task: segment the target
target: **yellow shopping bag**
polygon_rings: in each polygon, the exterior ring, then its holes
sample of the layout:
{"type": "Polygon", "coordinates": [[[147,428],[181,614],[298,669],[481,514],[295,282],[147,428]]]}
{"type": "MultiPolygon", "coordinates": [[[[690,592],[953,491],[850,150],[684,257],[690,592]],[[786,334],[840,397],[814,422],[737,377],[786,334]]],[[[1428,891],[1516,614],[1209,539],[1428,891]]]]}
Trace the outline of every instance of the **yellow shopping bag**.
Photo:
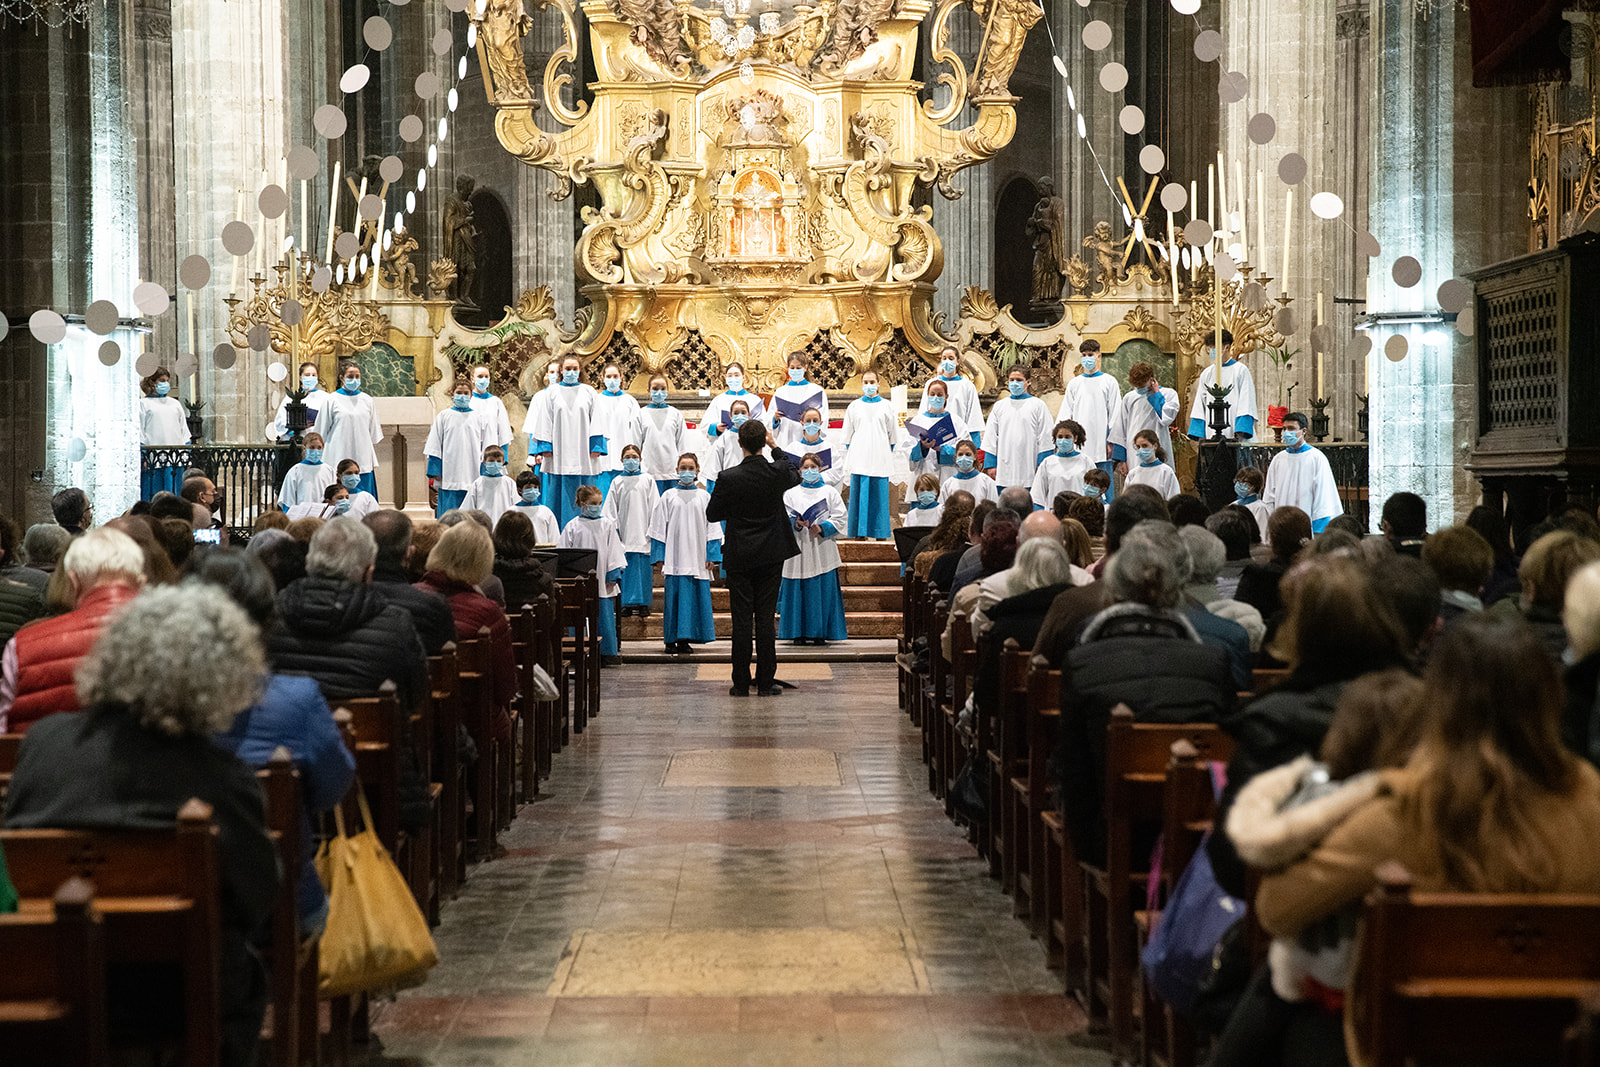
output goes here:
{"type": "Polygon", "coordinates": [[[329,913],[319,948],[319,996],[326,998],[390,987],[437,964],[437,950],[424,916],[415,901],[406,882],[377,835],[365,796],[358,781],[355,788],[364,825],[354,836],[346,834],[341,804],[334,807],[337,835],[322,845],[317,857],[317,870],[329,894],[329,913]]]}

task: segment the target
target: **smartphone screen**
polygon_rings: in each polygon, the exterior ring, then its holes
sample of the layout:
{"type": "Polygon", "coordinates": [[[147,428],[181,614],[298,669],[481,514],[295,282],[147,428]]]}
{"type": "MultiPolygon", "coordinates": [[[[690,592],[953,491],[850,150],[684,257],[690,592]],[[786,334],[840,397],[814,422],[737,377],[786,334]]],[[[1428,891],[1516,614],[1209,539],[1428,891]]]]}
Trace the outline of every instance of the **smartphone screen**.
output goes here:
{"type": "Polygon", "coordinates": [[[220,544],[220,529],[207,528],[205,529],[196,529],[194,532],[194,539],[197,543],[220,544]]]}

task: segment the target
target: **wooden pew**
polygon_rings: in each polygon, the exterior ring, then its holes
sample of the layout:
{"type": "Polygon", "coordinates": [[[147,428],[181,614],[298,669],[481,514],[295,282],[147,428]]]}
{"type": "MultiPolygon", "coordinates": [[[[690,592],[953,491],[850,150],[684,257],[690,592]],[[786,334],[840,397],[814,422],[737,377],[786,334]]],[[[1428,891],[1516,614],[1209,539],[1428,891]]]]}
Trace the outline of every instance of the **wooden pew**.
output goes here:
{"type": "Polygon", "coordinates": [[[491,674],[489,630],[484,626],[476,638],[457,641],[458,676],[461,695],[462,723],[477,746],[477,762],[469,778],[468,787],[474,811],[468,823],[473,859],[480,861],[492,858],[495,852],[497,823],[494,810],[497,761],[492,719],[493,709],[493,687],[491,674]]]}
{"type": "Polygon", "coordinates": [[[587,718],[598,717],[601,709],[601,676],[602,662],[600,628],[600,612],[602,608],[602,600],[600,596],[597,575],[591,572],[581,585],[584,595],[583,608],[588,630],[588,642],[584,676],[587,687],[587,718]]]}
{"type": "Polygon", "coordinates": [[[184,1024],[182,1063],[189,1067],[215,1067],[222,1047],[219,1009],[220,897],[217,843],[210,805],[193,798],[178,811],[175,830],[76,830],[0,829],[0,844],[25,911],[44,908],[67,878],[85,878],[96,886],[96,904],[105,920],[106,958],[109,964],[171,964],[181,968],[184,1024]]]}
{"type": "Polygon", "coordinates": [[[269,922],[271,931],[268,952],[272,1012],[271,1063],[276,1067],[297,1067],[302,1049],[300,1027],[310,1025],[314,1034],[317,1022],[315,991],[317,974],[314,966],[307,975],[299,933],[298,894],[303,864],[303,823],[301,785],[288,748],[277,747],[267,767],[256,772],[265,797],[268,828],[274,842],[282,877],[269,922]],[[302,1016],[306,1003],[301,987],[306,981],[311,985],[310,1015],[302,1016]]]}
{"type": "Polygon", "coordinates": [[[537,630],[538,625],[532,604],[524,604],[518,612],[509,616],[518,677],[517,719],[520,730],[517,735],[520,754],[520,782],[522,803],[530,803],[537,794],[539,786],[538,757],[538,718],[540,713],[533,695],[534,667],[538,665],[537,630]]]}
{"type": "MultiPolygon", "coordinates": [[[[912,620],[912,605],[915,601],[918,583],[922,581],[908,568],[901,577],[902,629],[897,641],[897,690],[899,707],[910,716],[913,710],[910,702],[911,690],[909,684],[911,674],[910,661],[914,654],[914,643],[916,635],[912,620]]],[[[912,726],[921,726],[913,718],[912,726]]]]}
{"type": "Polygon", "coordinates": [[[569,733],[582,733],[587,723],[589,690],[587,683],[588,639],[582,584],[583,577],[558,579],[558,627],[562,635],[562,649],[569,673],[559,680],[563,687],[570,689],[570,722],[563,720],[562,743],[567,743],[569,733]]]}
{"type": "Polygon", "coordinates": [[[3,802],[11,777],[16,765],[24,735],[15,733],[0,734],[0,802],[3,802]]]}
{"type": "MultiPolygon", "coordinates": [[[[970,741],[963,737],[958,727],[959,716],[972,692],[977,665],[977,650],[969,619],[958,617],[951,626],[951,677],[952,697],[947,719],[940,724],[945,736],[945,743],[951,754],[951,770],[946,792],[946,809],[948,814],[954,814],[949,798],[956,777],[968,758],[985,767],[987,733],[982,729],[974,729],[970,741]]],[[[969,839],[975,843],[980,856],[988,856],[988,829],[986,824],[968,826],[969,839]]]]}
{"type": "Polygon", "coordinates": [[[1173,743],[1186,740],[1203,758],[1225,760],[1231,755],[1232,740],[1213,724],[1137,723],[1130,708],[1119,704],[1113,711],[1107,727],[1104,812],[1106,827],[1106,854],[1104,868],[1079,860],[1084,882],[1086,990],[1091,1019],[1105,1017],[1109,1024],[1113,1057],[1131,1057],[1134,1052],[1134,978],[1136,962],[1135,912],[1142,907],[1148,873],[1147,856],[1133,856],[1134,837],[1140,827],[1161,822],[1164,788],[1173,743]]]}
{"type": "MultiPolygon", "coordinates": [[[[557,623],[558,612],[556,600],[544,593],[533,603],[535,660],[563,692],[562,679],[565,673],[561,652],[560,634],[557,623]]],[[[535,756],[537,775],[542,778],[548,777],[552,769],[553,754],[559,745],[562,716],[562,702],[558,699],[535,705],[535,756]]]]}
{"type": "Polygon", "coordinates": [[[949,665],[941,650],[940,639],[948,619],[948,601],[942,599],[931,606],[928,618],[930,636],[926,694],[919,708],[924,758],[928,774],[928,788],[934,796],[945,800],[947,814],[950,810],[947,785],[955,773],[950,767],[951,755],[945,734],[947,694],[950,681],[949,665]]]}
{"type": "Polygon", "coordinates": [[[1015,892],[1019,870],[1026,870],[1026,830],[1019,836],[1015,818],[1016,812],[1010,797],[1010,780],[1024,769],[1026,737],[1025,727],[1027,670],[1030,655],[1012,638],[1008,638],[1002,648],[999,661],[999,690],[993,702],[991,745],[987,753],[988,771],[988,806],[991,835],[991,872],[998,871],[1002,889],[1009,895],[1015,892]]]}
{"type": "Polygon", "coordinates": [[[464,773],[459,754],[459,731],[461,712],[456,643],[448,642],[438,655],[429,658],[432,741],[431,779],[440,785],[439,817],[434,826],[435,852],[439,858],[438,896],[454,898],[465,875],[465,790],[464,773]]]}
{"type": "Polygon", "coordinates": [[[1576,1009],[1578,1020],[1568,1031],[1564,1040],[1562,1067],[1600,1067],[1600,989],[1579,999],[1576,1009]]]}
{"type": "Polygon", "coordinates": [[[1033,934],[1044,942],[1047,958],[1060,953],[1052,948],[1053,921],[1059,909],[1058,892],[1062,849],[1051,850],[1045,813],[1049,810],[1047,765],[1060,729],[1059,697],[1061,680],[1060,672],[1051,669],[1047,657],[1031,655],[1026,680],[1024,739],[1026,758],[1024,773],[1011,779],[1009,795],[1020,835],[1025,834],[1027,867],[1017,875],[1019,901],[1026,901],[1033,934]]]}
{"type": "Polygon", "coordinates": [[[1351,1030],[1363,1058],[1374,1067],[1397,1067],[1414,1062],[1561,1063],[1564,1033],[1576,1020],[1578,1000],[1600,991],[1600,896],[1431,893],[1413,891],[1409,872],[1392,860],[1378,869],[1379,884],[1367,898],[1358,957],[1361,961],[1348,1010],[1351,1030]]]}
{"type": "Polygon", "coordinates": [[[0,916],[0,1011],[0,1058],[13,1067],[53,1067],[66,1064],[99,1067],[108,1061],[105,981],[107,961],[104,922],[93,902],[93,887],[86,879],[75,876],[66,880],[53,895],[51,908],[0,916]]]}

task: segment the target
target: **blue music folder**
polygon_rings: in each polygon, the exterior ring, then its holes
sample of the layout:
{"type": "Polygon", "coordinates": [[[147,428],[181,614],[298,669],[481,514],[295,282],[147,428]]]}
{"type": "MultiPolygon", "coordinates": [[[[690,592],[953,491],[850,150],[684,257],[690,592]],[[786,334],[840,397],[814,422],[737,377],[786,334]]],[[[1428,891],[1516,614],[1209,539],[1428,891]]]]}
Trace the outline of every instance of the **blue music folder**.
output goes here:
{"type": "Polygon", "coordinates": [[[815,523],[828,511],[828,501],[825,496],[797,516],[803,521],[809,523],[815,523]]]}
{"type": "Polygon", "coordinates": [[[936,416],[925,414],[907,421],[907,428],[919,440],[924,437],[932,439],[935,449],[952,440],[957,436],[951,416],[947,414],[936,416]]]}
{"type": "Polygon", "coordinates": [[[810,408],[820,409],[822,405],[823,391],[819,388],[817,392],[808,397],[802,402],[795,402],[775,395],[773,399],[773,407],[786,419],[791,419],[798,423],[803,421],[804,412],[810,408]]]}

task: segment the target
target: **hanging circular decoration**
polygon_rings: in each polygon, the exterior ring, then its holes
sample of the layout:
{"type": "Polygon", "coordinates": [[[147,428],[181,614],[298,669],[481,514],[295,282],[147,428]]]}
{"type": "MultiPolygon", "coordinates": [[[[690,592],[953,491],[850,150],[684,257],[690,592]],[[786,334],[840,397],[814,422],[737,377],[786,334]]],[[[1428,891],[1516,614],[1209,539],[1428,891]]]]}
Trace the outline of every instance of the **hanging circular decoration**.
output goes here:
{"type": "Polygon", "coordinates": [[[1077,127],[1078,133],[1081,139],[1087,139],[1086,123],[1083,115],[1079,112],[1076,117],[1077,119],[1077,127]]]}
{"type": "Polygon", "coordinates": [[[439,28],[435,33],[431,42],[432,49],[436,56],[443,56],[451,51],[453,43],[450,31],[445,28],[439,28]]]}
{"type": "Polygon", "coordinates": [[[1095,20],[1086,24],[1082,32],[1082,41],[1085,47],[1093,51],[1101,51],[1110,45],[1113,36],[1111,26],[1103,20],[1095,20]]]}
{"type": "Polygon", "coordinates": [[[313,272],[310,283],[313,293],[324,293],[329,289],[332,281],[332,270],[326,265],[321,265],[313,272]]]}
{"type": "Polygon", "coordinates": [[[113,340],[106,340],[98,347],[97,354],[99,361],[105,366],[110,367],[114,366],[120,361],[122,354],[120,346],[113,340]]]}
{"type": "Polygon", "coordinates": [[[1057,72],[1064,80],[1070,77],[1063,60],[1059,54],[1052,55],[1053,64],[1057,72]]]}
{"type": "Polygon", "coordinates": [[[1191,16],[1197,13],[1201,5],[1201,0],[1171,0],[1171,6],[1179,15],[1191,16]]]}
{"type": "Polygon", "coordinates": [[[430,144],[427,149],[427,166],[431,168],[437,165],[438,152],[437,151],[437,144],[430,144]]]}
{"type": "Polygon", "coordinates": [[[318,134],[329,140],[339,139],[347,129],[347,120],[342,110],[335,104],[324,104],[316,109],[313,114],[313,125],[318,134]]]}
{"type": "Polygon", "coordinates": [[[371,71],[364,63],[357,63],[348,68],[340,78],[339,86],[342,93],[348,95],[360,92],[370,81],[371,71]]]}
{"type": "Polygon", "coordinates": [[[1225,252],[1217,256],[1214,265],[1219,278],[1224,283],[1231,282],[1238,273],[1238,267],[1233,256],[1225,252]]]}
{"type": "Polygon", "coordinates": [[[437,140],[440,144],[445,140],[448,134],[448,121],[446,117],[440,117],[437,129],[437,140]]]}
{"type": "Polygon", "coordinates": [[[286,379],[288,375],[288,369],[282,362],[272,362],[267,369],[267,375],[270,381],[276,383],[280,383],[286,379]]]}
{"type": "Polygon", "coordinates": [[[1269,303],[1269,299],[1264,286],[1258,282],[1250,281],[1241,289],[1239,296],[1239,306],[1247,311],[1256,312],[1266,309],[1269,303]]]}
{"type": "Polygon", "coordinates": [[[1455,325],[1457,330],[1463,337],[1472,337],[1475,333],[1475,307],[1470,304],[1458,313],[1455,325]]]}
{"type": "Polygon", "coordinates": [[[341,262],[335,269],[335,279],[336,283],[342,286],[344,284],[346,277],[345,265],[341,262]]]}
{"type": "Polygon", "coordinates": [[[280,308],[279,317],[283,324],[290,327],[298,325],[304,319],[304,308],[297,299],[289,298],[284,300],[280,308]]]}
{"type": "Polygon", "coordinates": [[[1251,141],[1258,145],[1266,145],[1272,141],[1276,133],[1276,122],[1273,116],[1265,112],[1259,112],[1250,119],[1247,125],[1247,133],[1251,141]]]}
{"type": "Polygon", "coordinates": [[[1437,291],[1437,298],[1441,310],[1448,313],[1459,313],[1466,307],[1473,294],[1471,284],[1460,279],[1452,278],[1441,284],[1437,291]]]}
{"type": "Polygon", "coordinates": [[[1229,71],[1220,76],[1218,86],[1218,93],[1220,101],[1224,104],[1233,104],[1242,101],[1248,95],[1250,82],[1248,75],[1238,71],[1229,71]]]}
{"type": "Polygon", "coordinates": [[[234,220],[227,223],[221,231],[221,239],[225,251],[234,256],[246,256],[253,248],[255,239],[253,230],[248,223],[238,220],[234,220]]]}
{"type": "Polygon", "coordinates": [[[425,100],[434,97],[440,91],[441,83],[439,76],[431,71],[425,71],[416,76],[414,83],[414,89],[417,96],[425,100]]]}
{"type": "Polygon", "coordinates": [[[154,282],[144,282],[134,288],[133,297],[136,308],[145,316],[155,317],[165,313],[170,305],[170,298],[164,286],[154,282]]]}
{"type": "Polygon", "coordinates": [[[384,182],[391,184],[400,180],[404,169],[402,160],[396,155],[388,155],[381,160],[379,166],[379,175],[384,182]]]}
{"type": "Polygon", "coordinates": [[[202,288],[210,281],[211,269],[209,262],[203,254],[192,254],[183,260],[179,268],[179,280],[184,287],[191,290],[198,290],[202,288]]]}
{"type": "Polygon", "coordinates": [[[1163,207],[1170,212],[1177,212],[1182,210],[1187,206],[1188,200],[1187,189],[1179,182],[1170,182],[1161,189],[1160,198],[1163,207]]]}
{"type": "Polygon", "coordinates": [[[10,325],[8,318],[0,311],[0,341],[2,341],[9,335],[10,325]]]}
{"type": "Polygon", "coordinates": [[[1135,135],[1141,132],[1145,126],[1145,115],[1142,109],[1135,105],[1130,104],[1121,109],[1119,116],[1119,123],[1124,132],[1129,135],[1135,135]]]}
{"type": "Polygon", "coordinates": [[[1349,351],[1355,358],[1364,360],[1370,352],[1373,346],[1372,338],[1367,331],[1357,331],[1351,340],[1349,346],[1349,351]]]}
{"type": "Polygon", "coordinates": [[[159,360],[154,352],[146,352],[137,357],[135,364],[135,370],[140,376],[147,377],[155,372],[160,365],[159,360]]]}
{"type": "Polygon", "coordinates": [[[1183,232],[1186,242],[1191,246],[1197,248],[1203,247],[1211,241],[1214,230],[1207,220],[1200,218],[1196,218],[1189,221],[1184,227],[1183,232]]]}
{"type": "Polygon", "coordinates": [[[1338,218],[1343,212],[1344,206],[1341,198],[1335,193],[1324,191],[1311,196],[1310,207],[1313,214],[1322,219],[1330,220],[1338,218]]]}
{"type": "MultiPolygon", "coordinates": [[[[460,82],[465,79],[467,72],[467,57],[464,55],[459,58],[457,69],[457,78],[460,82]]],[[[746,26],[741,32],[741,40],[744,36],[744,30],[750,30],[749,38],[751,43],[742,45],[747,48],[754,44],[753,28],[746,26]]]]}
{"type": "Polygon", "coordinates": [[[81,437],[75,437],[70,440],[68,452],[70,462],[80,462],[87,456],[87,444],[81,437]]]}
{"type": "Polygon", "coordinates": [[[258,208],[262,216],[268,219],[275,219],[283,215],[289,206],[289,197],[285,190],[280,186],[274,183],[268,185],[262,189],[258,196],[258,208]]]}
{"type": "Polygon", "coordinates": [[[367,19],[363,25],[363,38],[369,47],[376,51],[382,52],[389,47],[393,39],[393,31],[391,25],[384,17],[375,15],[367,19]]]}
{"type": "Polygon", "coordinates": [[[406,214],[414,214],[416,209],[415,193],[409,190],[406,194],[405,206],[406,205],[406,214]]]}
{"type": "Polygon", "coordinates": [[[185,378],[198,373],[198,359],[191,353],[179,353],[173,367],[173,373],[180,378],[185,378]]]}
{"type": "Polygon", "coordinates": [[[425,168],[419,168],[416,181],[416,191],[421,192],[425,190],[427,182],[427,172],[425,168]]]}
{"type": "Polygon", "coordinates": [[[398,125],[398,132],[402,139],[408,143],[415,143],[423,136],[425,129],[423,120],[413,113],[402,118],[398,125]]]}
{"type": "Polygon", "coordinates": [[[1391,273],[1396,284],[1402,288],[1410,288],[1418,284],[1422,277],[1422,268],[1420,263],[1416,258],[1409,256],[1403,256],[1395,260],[1391,273]]]}
{"type": "Polygon", "coordinates": [[[1333,341],[1333,330],[1331,324],[1326,323],[1313,327],[1308,336],[1309,341],[1313,347],[1325,351],[1331,348],[1333,341]]]}
{"type": "Polygon", "coordinates": [[[100,336],[108,336],[118,327],[119,313],[117,306],[110,300],[96,300],[87,307],[84,314],[84,325],[91,332],[100,336]]]}
{"type": "MultiPolygon", "coordinates": [[[[763,17],[763,33],[775,33],[777,28],[776,13],[766,12],[763,17]],[[769,20],[771,24],[771,29],[766,28],[769,20]],[[764,17],[768,15],[772,16],[770,20],[764,17]]],[[[477,25],[469,22],[466,33],[466,43],[468,50],[473,49],[477,42],[477,25]]]]}
{"type": "Polygon", "coordinates": [[[1358,252],[1369,258],[1375,258],[1381,255],[1382,247],[1377,238],[1369,232],[1364,232],[1358,235],[1356,245],[1358,252]]]}
{"type": "Polygon", "coordinates": [[[1207,29],[1196,35],[1193,46],[1193,54],[1202,62],[1214,62],[1220,59],[1225,49],[1225,42],[1219,31],[1207,29]]]}
{"type": "Polygon", "coordinates": [[[1165,157],[1164,152],[1160,147],[1153,145],[1148,145],[1141,149],[1139,160],[1141,169],[1152,175],[1159,174],[1165,167],[1165,157]]]}
{"type": "Polygon", "coordinates": [[[445,5],[450,11],[459,13],[466,10],[467,6],[467,0],[445,0],[445,5]]]}
{"type": "Polygon", "coordinates": [[[297,145],[290,149],[287,158],[288,167],[290,176],[297,180],[308,180],[317,175],[319,168],[319,162],[317,154],[313,148],[303,145],[297,145]]]}
{"type": "Polygon", "coordinates": [[[1296,328],[1296,318],[1292,308],[1284,307],[1278,311],[1274,318],[1274,327],[1277,332],[1286,336],[1292,335],[1296,328]]]}
{"type": "Polygon", "coordinates": [[[1403,334],[1395,334],[1388,338],[1384,347],[1385,356],[1392,362],[1398,362],[1404,359],[1408,352],[1409,342],[1403,334]]]}
{"type": "Polygon", "coordinates": [[[457,89],[453,87],[448,90],[447,97],[447,107],[449,112],[453,113],[457,110],[459,102],[459,95],[457,89]]]}
{"type": "Polygon", "coordinates": [[[1308,163],[1301,154],[1290,152],[1279,161],[1278,172],[1281,181],[1288,185],[1298,185],[1304,180],[1308,172],[1308,163]]]}
{"type": "Polygon", "coordinates": [[[358,207],[361,218],[376,221],[381,217],[383,210],[383,200],[375,194],[369,193],[360,199],[358,207]]]}
{"type": "Polygon", "coordinates": [[[264,352],[269,348],[271,340],[271,327],[263,322],[252,327],[247,333],[247,343],[253,351],[264,352]]]}
{"type": "Polygon", "coordinates": [[[1101,85],[1107,92],[1116,93],[1122,91],[1127,85],[1129,78],[1128,72],[1125,66],[1119,62],[1111,62],[1102,67],[1099,74],[1099,81],[1101,85]]]}
{"type": "Polygon", "coordinates": [[[237,350],[230,343],[224,342],[219,344],[214,348],[212,356],[214,366],[220,370],[229,370],[235,365],[237,357],[237,350]]]}
{"type": "Polygon", "coordinates": [[[360,251],[360,240],[354,232],[347,231],[339,234],[334,243],[335,252],[339,259],[346,260],[354,258],[360,251]]]}

